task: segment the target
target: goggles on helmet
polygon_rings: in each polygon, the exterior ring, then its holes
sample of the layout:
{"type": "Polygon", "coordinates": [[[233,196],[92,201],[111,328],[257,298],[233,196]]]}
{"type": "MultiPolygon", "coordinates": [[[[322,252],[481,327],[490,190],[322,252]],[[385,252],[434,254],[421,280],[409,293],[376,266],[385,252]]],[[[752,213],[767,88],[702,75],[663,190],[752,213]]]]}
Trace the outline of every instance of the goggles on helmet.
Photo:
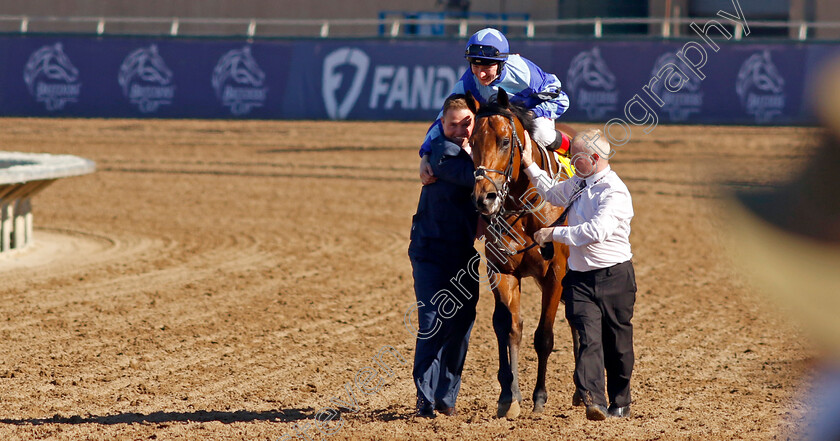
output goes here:
{"type": "Polygon", "coordinates": [[[497,61],[503,61],[509,54],[501,53],[497,47],[486,45],[473,44],[468,46],[464,56],[472,61],[479,59],[489,59],[497,61]]]}

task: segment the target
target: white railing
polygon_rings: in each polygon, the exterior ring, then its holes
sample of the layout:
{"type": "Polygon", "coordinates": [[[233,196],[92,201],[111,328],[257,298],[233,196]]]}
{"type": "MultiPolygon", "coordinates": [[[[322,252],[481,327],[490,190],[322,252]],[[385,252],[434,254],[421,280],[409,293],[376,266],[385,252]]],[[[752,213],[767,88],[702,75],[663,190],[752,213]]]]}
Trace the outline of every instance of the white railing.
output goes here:
{"type": "Polygon", "coordinates": [[[94,173],[95,163],[86,159],[70,155],[59,155],[13,152],[0,152],[0,255],[9,251],[22,249],[32,242],[33,230],[32,198],[58,179],[94,173]]]}
{"type": "MultiPolygon", "coordinates": [[[[222,34],[256,37],[285,37],[316,36],[324,38],[331,37],[354,36],[412,37],[416,35],[406,31],[413,26],[445,26],[452,30],[446,35],[465,38],[477,29],[487,26],[503,26],[512,31],[512,35],[534,38],[541,37],[545,38],[581,35],[580,27],[591,27],[591,35],[597,38],[608,36],[621,36],[621,32],[607,32],[611,26],[630,25],[649,25],[649,35],[660,35],[664,38],[679,38],[687,26],[693,23],[702,24],[709,20],[717,20],[733,31],[734,39],[741,39],[745,31],[740,24],[732,26],[729,21],[719,18],[594,18],[551,20],[409,19],[401,18],[363,19],[292,19],[145,17],[88,17],[20,16],[0,15],[0,26],[4,25],[7,32],[16,30],[21,33],[42,32],[64,32],[68,26],[73,27],[73,32],[105,34],[117,26],[116,34],[130,34],[183,36],[212,34],[212,28],[228,28],[222,34]],[[184,31],[184,26],[204,27],[203,33],[184,31]],[[137,30],[149,26],[157,26],[158,30],[137,30]]],[[[840,22],[768,21],[748,21],[749,28],[786,28],[788,35],[799,40],[814,39],[813,31],[817,29],[840,29],[840,22]]]]}

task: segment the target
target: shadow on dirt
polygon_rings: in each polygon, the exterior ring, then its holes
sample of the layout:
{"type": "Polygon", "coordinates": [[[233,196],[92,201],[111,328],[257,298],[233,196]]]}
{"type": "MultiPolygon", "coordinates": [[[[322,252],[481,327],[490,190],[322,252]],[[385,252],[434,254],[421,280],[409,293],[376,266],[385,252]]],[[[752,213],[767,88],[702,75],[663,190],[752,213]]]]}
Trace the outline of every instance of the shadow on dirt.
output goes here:
{"type": "Polygon", "coordinates": [[[70,416],[55,415],[49,418],[22,419],[18,420],[12,419],[0,419],[0,424],[28,425],[61,424],[100,424],[104,425],[142,423],[191,422],[203,422],[218,421],[224,423],[263,421],[290,422],[306,419],[315,415],[315,408],[292,408],[287,409],[257,412],[243,410],[230,412],[226,411],[209,411],[203,410],[192,412],[154,412],[149,414],[129,413],[101,416],[94,415],[82,416],[78,415],[70,416]]]}

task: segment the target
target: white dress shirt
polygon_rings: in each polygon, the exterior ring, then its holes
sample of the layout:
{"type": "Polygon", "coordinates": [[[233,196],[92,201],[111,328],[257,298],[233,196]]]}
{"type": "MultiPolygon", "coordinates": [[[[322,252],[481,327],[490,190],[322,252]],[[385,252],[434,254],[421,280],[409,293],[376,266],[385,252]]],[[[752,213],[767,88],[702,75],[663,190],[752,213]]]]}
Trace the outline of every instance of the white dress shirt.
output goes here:
{"type": "MultiPolygon", "coordinates": [[[[626,186],[608,165],[604,170],[586,178],[586,187],[572,203],[567,219],[569,227],[555,227],[552,240],[569,245],[570,253],[568,264],[570,269],[576,271],[588,271],[607,267],[630,260],[632,256],[629,240],[631,219],[634,215],[630,193],[626,186]]],[[[579,188],[581,178],[575,176],[563,182],[553,181],[546,172],[540,169],[535,163],[525,170],[541,196],[551,204],[565,207],[574,196],[575,190],[579,188]]]]}

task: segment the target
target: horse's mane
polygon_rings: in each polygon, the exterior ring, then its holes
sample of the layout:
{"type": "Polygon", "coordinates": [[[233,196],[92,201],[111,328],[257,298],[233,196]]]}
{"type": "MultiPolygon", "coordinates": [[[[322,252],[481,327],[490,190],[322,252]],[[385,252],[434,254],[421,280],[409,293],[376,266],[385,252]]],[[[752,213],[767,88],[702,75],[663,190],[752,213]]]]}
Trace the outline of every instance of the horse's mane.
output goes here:
{"type": "Polygon", "coordinates": [[[502,106],[496,101],[494,100],[489,103],[480,107],[476,116],[479,117],[499,114],[508,117],[512,116],[518,118],[525,129],[533,136],[535,128],[535,124],[533,114],[526,108],[520,105],[511,103],[508,108],[502,106]]]}

